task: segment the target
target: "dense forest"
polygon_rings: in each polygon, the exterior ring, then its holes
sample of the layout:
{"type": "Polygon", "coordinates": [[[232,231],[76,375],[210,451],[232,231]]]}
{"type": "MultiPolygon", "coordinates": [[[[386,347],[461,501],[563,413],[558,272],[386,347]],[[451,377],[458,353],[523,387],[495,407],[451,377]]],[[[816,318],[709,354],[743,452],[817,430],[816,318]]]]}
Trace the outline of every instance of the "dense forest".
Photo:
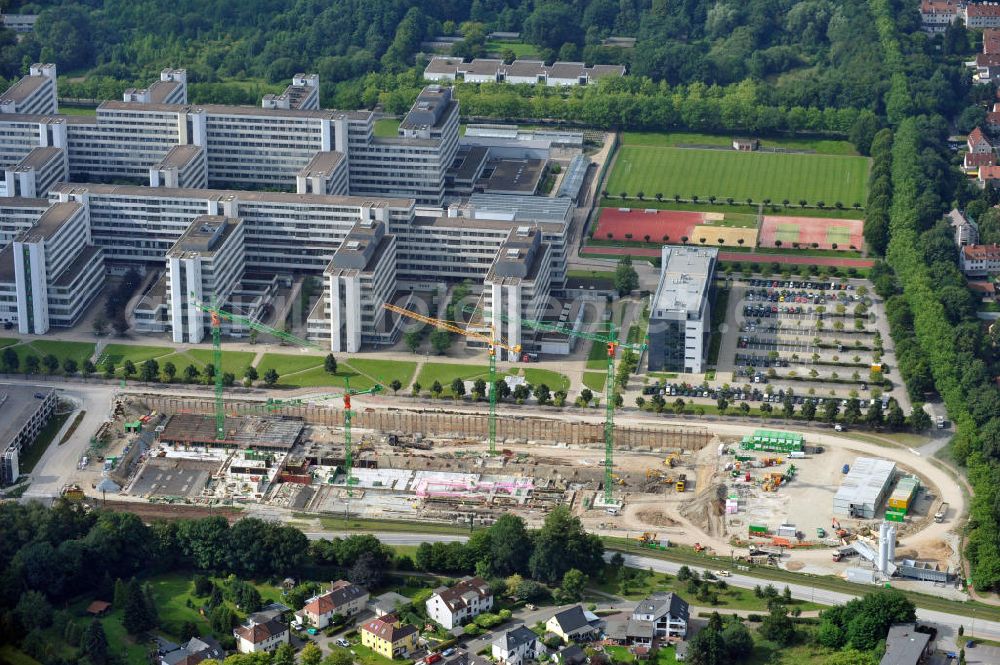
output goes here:
{"type": "MultiPolygon", "coordinates": [[[[185,67],[190,72],[192,101],[253,102],[270,86],[285,83],[296,71],[315,71],[321,76],[323,105],[345,108],[382,104],[393,112],[406,108],[421,85],[422,41],[439,34],[462,37],[452,52],[466,56],[515,55],[508,47],[494,47],[487,36],[494,31],[516,31],[540,58],[627,63],[636,82],[613,88],[625,110],[591,111],[587,100],[576,103],[588,111],[560,110],[561,93],[524,86],[525,90],[490,90],[499,86],[462,86],[459,95],[470,109],[485,115],[529,116],[544,111],[569,120],[605,126],[654,127],[660,125],[726,129],[755,128],[755,122],[717,120],[725,109],[711,103],[717,97],[740,97],[755,109],[762,130],[847,132],[862,109],[882,116],[890,78],[885,62],[871,45],[879,40],[866,0],[687,0],[670,4],[664,0],[446,0],[430,3],[413,0],[253,0],[239,3],[217,0],[45,0],[0,0],[6,11],[40,13],[36,31],[18,40],[12,32],[0,31],[0,75],[9,80],[21,74],[32,60],[55,61],[64,77],[64,97],[113,98],[126,86],[149,83],[164,66],[185,67]],[[849,121],[806,122],[801,115],[848,110],[849,121]],[[603,47],[602,40],[610,36],[635,36],[636,48],[603,47]],[[690,97],[701,111],[685,112],[682,102],[690,97]],[[517,103],[537,95],[544,100],[526,108],[517,103]]],[[[946,104],[963,96],[966,84],[959,68],[942,68],[912,90],[916,105],[946,104]]],[[[941,37],[921,39],[920,57],[907,63],[910,68],[931,67],[928,56],[940,47],[941,37]]],[[[913,32],[920,24],[914,5],[899,8],[898,25],[903,32],[913,32]]]]}

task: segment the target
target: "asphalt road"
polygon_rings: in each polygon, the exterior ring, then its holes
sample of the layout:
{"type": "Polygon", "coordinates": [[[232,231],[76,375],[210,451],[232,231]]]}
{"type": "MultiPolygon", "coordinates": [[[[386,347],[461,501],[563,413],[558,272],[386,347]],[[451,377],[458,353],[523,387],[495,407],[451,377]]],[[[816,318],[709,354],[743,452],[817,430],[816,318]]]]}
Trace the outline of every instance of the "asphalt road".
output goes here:
{"type": "MultiPolygon", "coordinates": [[[[938,628],[940,648],[947,650],[954,648],[958,626],[965,626],[965,639],[973,636],[981,639],[1000,640],[1000,622],[975,619],[973,610],[966,616],[922,609],[917,609],[917,616],[921,621],[935,624],[938,628]]],[[[801,584],[787,584],[794,599],[829,605],[840,605],[858,597],[854,594],[837,592],[801,584]]],[[[464,542],[468,537],[457,535],[437,535],[406,533],[376,533],[374,535],[387,544],[394,545],[417,545],[424,542],[464,542]]],[[[683,564],[631,554],[623,554],[626,565],[675,575],[683,564]]],[[[765,585],[774,581],[743,574],[733,574],[726,579],[730,585],[751,589],[758,585],[765,585]]],[[[348,535],[342,532],[323,533],[312,532],[306,534],[311,540],[348,535]]],[[[688,566],[693,570],[705,571],[711,569],[688,566]]],[[[531,617],[524,617],[524,622],[530,624],[531,617]]],[[[779,583],[775,586],[785,586],[779,583]]]]}

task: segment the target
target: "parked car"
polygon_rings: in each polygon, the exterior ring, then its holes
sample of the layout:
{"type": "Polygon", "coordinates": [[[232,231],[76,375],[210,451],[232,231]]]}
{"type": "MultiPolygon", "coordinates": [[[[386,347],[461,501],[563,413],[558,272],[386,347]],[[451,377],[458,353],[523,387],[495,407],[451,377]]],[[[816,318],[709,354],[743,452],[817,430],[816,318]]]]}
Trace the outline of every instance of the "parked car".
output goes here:
{"type": "Polygon", "coordinates": [[[336,645],[345,648],[347,648],[350,646],[350,642],[345,639],[341,638],[336,640],[336,645]]]}

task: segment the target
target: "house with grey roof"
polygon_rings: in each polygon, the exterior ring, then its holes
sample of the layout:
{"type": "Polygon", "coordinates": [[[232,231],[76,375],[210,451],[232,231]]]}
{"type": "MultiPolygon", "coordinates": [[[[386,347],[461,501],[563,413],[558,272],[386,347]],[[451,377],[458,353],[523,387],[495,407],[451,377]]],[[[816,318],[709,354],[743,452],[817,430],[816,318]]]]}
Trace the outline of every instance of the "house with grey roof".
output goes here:
{"type": "Polygon", "coordinates": [[[212,659],[221,661],[225,656],[225,652],[220,643],[212,637],[192,637],[188,642],[182,645],[173,644],[165,640],[158,640],[158,647],[159,665],[196,665],[205,660],[212,659]]]}
{"type": "Polygon", "coordinates": [[[594,639],[597,633],[597,616],[587,614],[580,605],[575,605],[559,612],[552,616],[545,624],[546,630],[557,635],[567,641],[594,639]]]}
{"type": "Polygon", "coordinates": [[[674,593],[656,592],[639,602],[632,615],[632,620],[639,622],[650,622],[653,626],[653,637],[682,639],[686,636],[689,616],[689,604],[674,593]]]}
{"type": "Polygon", "coordinates": [[[930,634],[916,631],[916,623],[897,624],[890,627],[886,640],[886,647],[885,652],[879,665],[916,665],[924,662],[933,650],[930,641],[930,634]]]}
{"type": "Polygon", "coordinates": [[[425,603],[428,617],[442,626],[449,630],[482,613],[490,610],[493,606],[494,597],[488,583],[480,577],[466,577],[450,588],[442,587],[435,589],[434,593],[425,603]]]}
{"type": "Polygon", "coordinates": [[[537,634],[522,625],[508,630],[498,636],[492,644],[492,655],[495,661],[501,665],[520,665],[537,657],[542,650],[537,634]]]}

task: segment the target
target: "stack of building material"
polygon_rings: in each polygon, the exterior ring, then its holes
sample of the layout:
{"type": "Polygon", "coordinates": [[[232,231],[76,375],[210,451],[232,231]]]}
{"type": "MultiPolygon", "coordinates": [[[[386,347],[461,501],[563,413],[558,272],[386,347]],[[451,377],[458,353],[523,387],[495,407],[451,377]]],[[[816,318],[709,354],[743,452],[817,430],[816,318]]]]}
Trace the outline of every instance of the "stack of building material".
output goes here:
{"type": "Polygon", "coordinates": [[[907,514],[915,499],[920,486],[919,480],[914,476],[908,476],[901,479],[888,500],[885,519],[891,521],[902,522],[907,514]]]}

